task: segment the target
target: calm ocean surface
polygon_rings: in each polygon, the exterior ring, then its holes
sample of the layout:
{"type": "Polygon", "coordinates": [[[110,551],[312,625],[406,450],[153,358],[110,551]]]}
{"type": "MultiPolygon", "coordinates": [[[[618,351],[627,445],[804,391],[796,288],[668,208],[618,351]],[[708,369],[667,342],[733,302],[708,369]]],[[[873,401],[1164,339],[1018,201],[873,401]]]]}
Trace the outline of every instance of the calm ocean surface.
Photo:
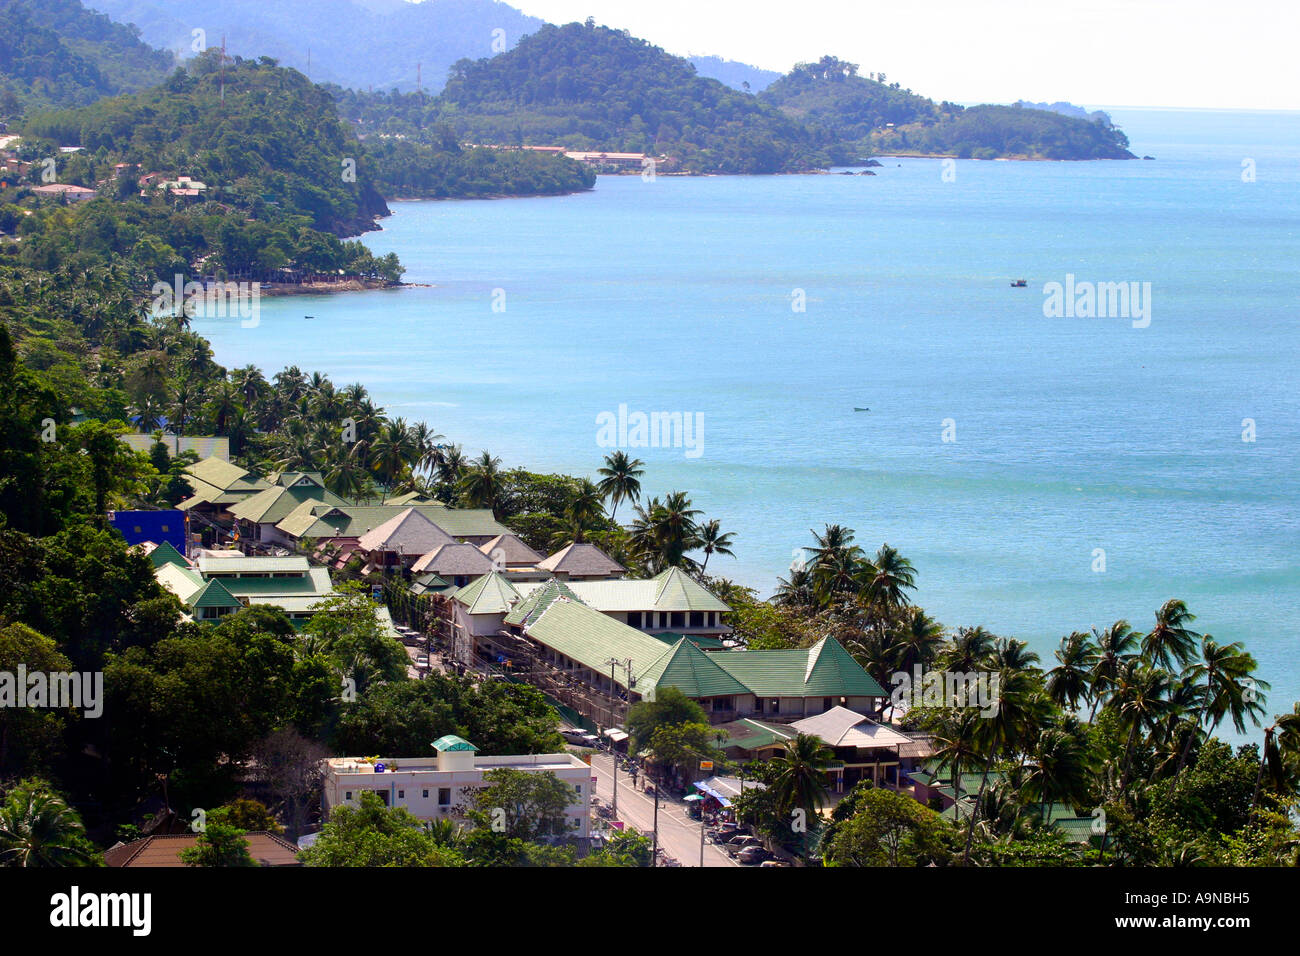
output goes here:
{"type": "Polygon", "coordinates": [[[487,447],[508,465],[592,475],[607,451],[596,444],[596,416],[603,411],[681,411],[703,415],[703,455],[688,459],[682,448],[630,449],[647,462],[647,493],[683,489],[736,536],[737,559],[713,558],[709,568],[769,594],[798,548],[828,521],[850,525],[867,551],[890,542],[919,569],[918,602],[947,625],[976,624],[1027,640],[1047,661],[1062,634],[1126,618],[1143,629],[1164,599],[1181,596],[1216,638],[1245,641],[1273,686],[1268,711],[1283,712],[1300,696],[1300,529],[1296,510],[1300,407],[1295,375],[1300,342],[1300,114],[1112,110],[1137,152],[1156,162],[1034,163],[958,161],[949,182],[939,160],[887,160],[876,176],[667,178],[603,177],[590,195],[534,200],[396,203],[383,231],[364,238],[377,253],[398,252],[416,289],[262,301],[260,326],[244,330],[236,320],[195,321],[223,364],[326,371],[338,385],[361,380],[389,413],[425,420],[472,455],[487,447]],[[1045,318],[1043,284],[1076,281],[1151,283],[1151,325],[1136,329],[1128,318],[1045,318]],[[1243,419],[1254,419],[1258,440],[1243,442],[1243,419]],[[1245,159],[1254,161],[1255,182],[1242,181],[1245,159]],[[791,308],[795,289],[806,295],[806,311],[791,308]],[[955,426],[955,442],[942,441],[946,418],[955,426]],[[1105,572],[1094,571],[1096,548],[1105,551],[1105,572]]]}

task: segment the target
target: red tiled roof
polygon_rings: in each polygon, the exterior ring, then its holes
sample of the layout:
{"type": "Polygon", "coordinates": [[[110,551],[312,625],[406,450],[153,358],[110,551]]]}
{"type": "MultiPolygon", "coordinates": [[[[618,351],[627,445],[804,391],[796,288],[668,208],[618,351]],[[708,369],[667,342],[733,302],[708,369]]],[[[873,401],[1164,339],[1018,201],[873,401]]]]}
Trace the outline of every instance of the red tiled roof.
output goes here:
{"type": "MultiPolygon", "coordinates": [[[[104,855],[105,863],[111,867],[184,867],[179,854],[197,843],[198,834],[187,833],[146,837],[108,849],[104,855]]],[[[250,855],[261,866],[301,866],[297,858],[298,847],[282,837],[265,831],[253,831],[245,834],[250,855]]]]}

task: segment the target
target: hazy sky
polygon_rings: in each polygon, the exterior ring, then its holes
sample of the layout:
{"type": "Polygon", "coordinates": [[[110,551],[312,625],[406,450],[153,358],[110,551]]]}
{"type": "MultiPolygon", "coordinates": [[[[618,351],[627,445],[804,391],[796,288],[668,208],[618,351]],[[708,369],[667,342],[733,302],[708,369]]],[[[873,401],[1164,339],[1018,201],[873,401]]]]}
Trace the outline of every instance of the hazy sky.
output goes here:
{"type": "Polygon", "coordinates": [[[1295,49],[1300,33],[1300,3],[1293,0],[920,0],[886,3],[849,0],[653,0],[507,0],[522,11],[558,24],[593,16],[598,22],[630,31],[676,54],[715,54],[777,71],[830,53],[860,64],[862,73],[881,71],[914,91],[939,100],[1009,102],[1019,99],[1072,101],[1084,105],[1300,109],[1300,60],[1295,49]]]}

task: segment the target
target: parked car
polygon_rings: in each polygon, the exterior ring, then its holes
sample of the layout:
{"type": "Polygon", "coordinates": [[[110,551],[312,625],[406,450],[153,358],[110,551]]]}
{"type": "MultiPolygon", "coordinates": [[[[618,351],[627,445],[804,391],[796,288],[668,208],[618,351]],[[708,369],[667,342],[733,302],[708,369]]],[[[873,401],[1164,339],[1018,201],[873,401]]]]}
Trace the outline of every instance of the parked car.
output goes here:
{"type": "Polygon", "coordinates": [[[416,656],[415,662],[417,669],[428,669],[430,665],[429,657],[425,655],[416,656]]]}
{"type": "Polygon", "coordinates": [[[760,865],[761,868],[774,868],[789,867],[790,864],[782,860],[776,859],[765,859],[760,865]]]}
{"type": "Polygon", "coordinates": [[[566,742],[572,745],[589,748],[595,748],[599,742],[599,738],[592,734],[584,730],[578,729],[567,730],[561,731],[561,735],[566,742]]]}
{"type": "Polygon", "coordinates": [[[766,849],[758,845],[752,845],[746,847],[736,854],[736,859],[741,863],[745,865],[763,864],[769,860],[771,855],[766,849]]]}
{"type": "Polygon", "coordinates": [[[755,848],[761,849],[761,843],[757,838],[750,836],[745,836],[736,838],[727,844],[725,848],[731,856],[736,857],[745,850],[755,848]]]}

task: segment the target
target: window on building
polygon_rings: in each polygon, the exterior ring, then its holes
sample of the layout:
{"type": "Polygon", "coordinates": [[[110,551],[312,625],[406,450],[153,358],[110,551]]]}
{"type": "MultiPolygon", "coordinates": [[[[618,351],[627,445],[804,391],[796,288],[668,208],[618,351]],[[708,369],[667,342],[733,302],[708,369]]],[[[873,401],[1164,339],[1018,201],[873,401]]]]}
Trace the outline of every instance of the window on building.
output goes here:
{"type": "Polygon", "coordinates": [[[770,712],[774,714],[779,714],[779,699],[771,699],[771,703],[770,712]]]}
{"type": "Polygon", "coordinates": [[[450,806],[451,802],[451,788],[439,788],[438,795],[438,805],[443,807],[450,806]]]}
{"type": "Polygon", "coordinates": [[[690,612],[690,627],[701,627],[705,626],[705,612],[690,612]]]}
{"type": "Polygon", "coordinates": [[[398,789],[397,795],[399,799],[405,799],[404,790],[398,789]]]}
{"type": "Polygon", "coordinates": [[[733,709],[733,699],[730,697],[716,697],[712,699],[714,711],[728,711],[733,709]]]}
{"type": "Polygon", "coordinates": [[[629,612],[627,622],[629,626],[638,629],[642,628],[643,613],[640,611],[632,611],[634,612],[629,612]]]}
{"type": "Polygon", "coordinates": [[[350,801],[353,797],[352,791],[345,791],[345,800],[350,801]]]}
{"type": "Polygon", "coordinates": [[[833,697],[825,697],[823,700],[823,711],[829,711],[833,706],[833,697]]]}
{"type": "Polygon", "coordinates": [[[428,799],[429,795],[429,791],[427,788],[422,790],[422,799],[428,799]]]}
{"type": "Polygon", "coordinates": [[[671,622],[670,626],[676,628],[684,627],[686,618],[685,612],[676,611],[671,613],[671,622]]]}

